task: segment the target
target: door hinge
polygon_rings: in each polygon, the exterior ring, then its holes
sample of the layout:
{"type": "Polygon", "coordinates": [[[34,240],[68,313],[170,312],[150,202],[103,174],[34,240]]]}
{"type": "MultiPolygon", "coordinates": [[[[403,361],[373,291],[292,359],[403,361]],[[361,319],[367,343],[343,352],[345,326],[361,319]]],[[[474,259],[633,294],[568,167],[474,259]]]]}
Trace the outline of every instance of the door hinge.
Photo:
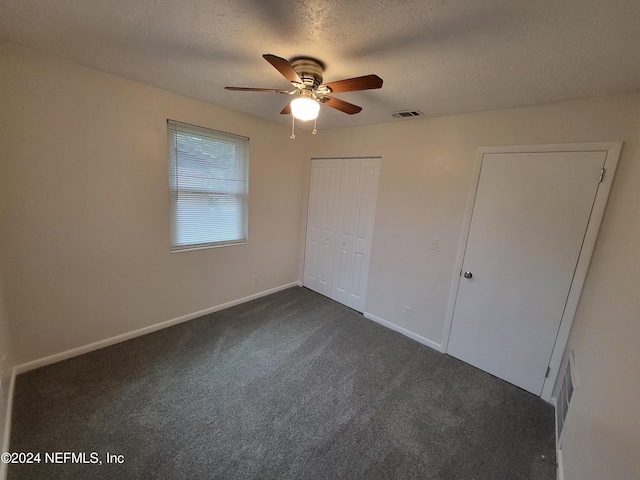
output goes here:
{"type": "Polygon", "coordinates": [[[548,366],[545,374],[545,378],[548,378],[551,370],[552,369],[548,366]]]}
{"type": "Polygon", "coordinates": [[[600,174],[598,181],[600,183],[602,182],[605,174],[605,168],[602,168],[600,174]]]}

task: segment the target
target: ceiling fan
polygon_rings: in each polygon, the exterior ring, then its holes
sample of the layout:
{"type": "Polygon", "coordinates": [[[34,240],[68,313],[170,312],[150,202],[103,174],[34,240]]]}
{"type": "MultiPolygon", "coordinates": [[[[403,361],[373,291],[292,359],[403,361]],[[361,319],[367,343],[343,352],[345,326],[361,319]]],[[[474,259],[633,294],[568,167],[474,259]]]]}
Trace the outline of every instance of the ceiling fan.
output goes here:
{"type": "Polygon", "coordinates": [[[315,120],[318,116],[320,105],[325,105],[351,115],[359,113],[363,108],[331,96],[329,94],[381,88],[383,83],[382,79],[376,75],[369,75],[323,84],[323,78],[324,64],[316,59],[308,57],[296,57],[290,61],[268,53],[262,56],[285,77],[296,88],[292,90],[239,87],[225,87],[225,89],[235,91],[266,92],[293,95],[297,96],[279,113],[284,114],[292,114],[294,118],[301,120],[315,120]]]}

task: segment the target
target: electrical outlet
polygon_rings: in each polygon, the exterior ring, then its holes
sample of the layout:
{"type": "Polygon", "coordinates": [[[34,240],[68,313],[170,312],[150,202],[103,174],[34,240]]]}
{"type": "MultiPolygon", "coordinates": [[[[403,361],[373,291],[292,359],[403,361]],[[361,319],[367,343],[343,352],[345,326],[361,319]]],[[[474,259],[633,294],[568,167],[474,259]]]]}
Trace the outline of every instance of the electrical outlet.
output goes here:
{"type": "Polygon", "coordinates": [[[258,279],[259,277],[258,275],[254,275],[253,278],[253,282],[254,284],[258,283],[258,279]]]}
{"type": "Polygon", "coordinates": [[[437,250],[438,244],[438,239],[434,239],[436,238],[432,239],[431,238],[430,248],[433,250],[437,250]]]}
{"type": "Polygon", "coordinates": [[[404,316],[408,318],[411,316],[411,307],[407,306],[405,306],[404,309],[404,316]]]}

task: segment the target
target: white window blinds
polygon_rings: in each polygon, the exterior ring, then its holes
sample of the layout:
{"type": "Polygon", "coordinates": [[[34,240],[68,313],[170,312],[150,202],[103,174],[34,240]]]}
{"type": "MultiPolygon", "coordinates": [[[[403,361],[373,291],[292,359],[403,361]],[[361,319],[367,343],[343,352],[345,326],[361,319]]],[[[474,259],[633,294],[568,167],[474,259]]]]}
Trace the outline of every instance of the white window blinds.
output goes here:
{"type": "Polygon", "coordinates": [[[167,120],[168,138],[170,199],[171,251],[243,243],[247,241],[249,138],[167,120]]]}

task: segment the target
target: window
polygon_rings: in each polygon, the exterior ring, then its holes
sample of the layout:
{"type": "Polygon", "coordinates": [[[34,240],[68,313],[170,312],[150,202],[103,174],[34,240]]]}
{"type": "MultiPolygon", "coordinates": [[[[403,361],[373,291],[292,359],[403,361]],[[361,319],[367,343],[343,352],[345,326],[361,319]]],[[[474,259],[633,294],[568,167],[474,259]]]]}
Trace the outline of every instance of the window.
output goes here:
{"type": "Polygon", "coordinates": [[[169,173],[170,195],[171,251],[175,251],[243,243],[247,242],[248,182],[248,172],[249,138],[243,137],[176,122],[169,120],[167,124],[168,128],[169,173]]]}

